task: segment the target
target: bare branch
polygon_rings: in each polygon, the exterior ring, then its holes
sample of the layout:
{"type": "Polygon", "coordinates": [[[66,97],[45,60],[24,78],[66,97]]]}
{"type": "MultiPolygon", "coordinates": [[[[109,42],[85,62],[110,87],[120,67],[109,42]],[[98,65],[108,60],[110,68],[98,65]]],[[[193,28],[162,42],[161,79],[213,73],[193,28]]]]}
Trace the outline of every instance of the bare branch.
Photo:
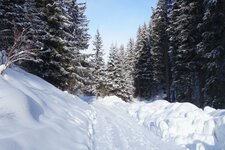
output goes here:
{"type": "Polygon", "coordinates": [[[32,43],[34,42],[28,40],[26,41],[27,36],[26,34],[28,30],[29,29],[24,29],[20,32],[16,27],[15,23],[14,22],[13,33],[13,45],[7,49],[7,56],[6,60],[3,65],[4,65],[4,67],[0,67],[4,69],[0,70],[0,74],[3,74],[5,70],[13,64],[19,61],[35,61],[35,59],[38,55],[39,50],[37,49],[35,49],[35,43],[32,43]],[[30,42],[27,42],[28,41],[30,42]]]}

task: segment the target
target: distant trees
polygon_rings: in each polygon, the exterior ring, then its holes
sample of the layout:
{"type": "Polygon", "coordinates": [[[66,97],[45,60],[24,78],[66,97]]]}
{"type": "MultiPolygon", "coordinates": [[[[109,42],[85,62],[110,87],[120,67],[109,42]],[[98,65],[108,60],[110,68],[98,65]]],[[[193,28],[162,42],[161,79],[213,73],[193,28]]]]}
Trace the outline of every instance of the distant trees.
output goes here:
{"type": "Polygon", "coordinates": [[[225,76],[225,2],[221,0],[159,0],[156,9],[153,10],[153,14],[149,25],[145,25],[139,27],[136,40],[130,39],[126,46],[127,47],[112,45],[110,49],[109,60],[106,66],[103,59],[103,45],[100,33],[97,31],[93,41],[93,51],[95,52],[93,59],[88,58],[91,56],[81,52],[89,47],[88,42],[90,38],[88,32],[88,21],[85,15],[86,3],[79,3],[75,0],[22,0],[10,1],[0,0],[0,69],[2,74],[7,67],[15,62],[29,71],[45,79],[61,89],[66,90],[74,94],[80,95],[84,94],[101,96],[112,95],[117,95],[127,102],[133,97],[138,97],[146,99],[156,98],[164,98],[169,101],[190,102],[202,107],[208,105],[217,108],[225,108],[225,76]]]}
{"type": "Polygon", "coordinates": [[[129,99],[129,95],[126,92],[127,87],[126,84],[126,80],[124,74],[123,65],[121,58],[123,57],[119,56],[123,53],[122,51],[124,50],[120,48],[120,49],[115,45],[112,44],[110,48],[109,60],[107,65],[106,72],[106,95],[115,95],[122,98],[126,101],[130,100],[129,99]]]}
{"type": "Polygon", "coordinates": [[[94,56],[93,67],[94,68],[93,72],[94,80],[93,91],[95,94],[95,95],[99,96],[103,95],[105,88],[105,64],[103,58],[103,44],[102,39],[100,35],[99,30],[97,30],[97,32],[94,38],[93,43],[93,51],[95,52],[94,56]]]}
{"type": "MultiPolygon", "coordinates": [[[[225,108],[225,95],[223,94],[225,89],[225,80],[223,76],[225,72],[224,62],[225,58],[225,19],[225,4],[222,0],[212,1],[214,0],[205,1],[201,0],[197,1],[175,0],[159,0],[157,7],[153,11],[152,19],[148,28],[145,24],[139,28],[136,40],[134,45],[132,41],[129,42],[124,64],[129,63],[122,69],[128,73],[124,76],[128,79],[128,84],[131,88],[127,89],[127,91],[132,91],[134,97],[139,97],[147,99],[155,97],[165,98],[170,101],[189,102],[196,104],[198,106],[203,107],[207,105],[217,108],[225,108]]],[[[114,81],[118,80],[119,76],[112,75],[117,79],[109,79],[114,81]]],[[[117,89],[122,86],[118,85],[117,89]]],[[[114,59],[118,59],[116,56],[114,59]]],[[[110,67],[115,66],[115,64],[110,67]]]]}

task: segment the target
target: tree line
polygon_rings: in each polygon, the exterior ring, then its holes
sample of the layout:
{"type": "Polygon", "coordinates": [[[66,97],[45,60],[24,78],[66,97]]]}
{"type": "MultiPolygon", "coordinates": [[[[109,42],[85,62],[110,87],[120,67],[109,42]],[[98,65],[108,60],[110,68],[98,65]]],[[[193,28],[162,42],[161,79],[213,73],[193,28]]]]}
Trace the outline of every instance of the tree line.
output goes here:
{"type": "MultiPolygon", "coordinates": [[[[24,52],[29,55],[29,59],[23,59],[26,61],[17,61],[17,65],[21,66],[28,71],[41,77],[48,81],[62,90],[66,90],[72,93],[77,94],[88,92],[85,87],[89,81],[90,76],[88,72],[90,65],[88,61],[88,55],[82,54],[82,51],[87,49],[90,37],[88,33],[88,21],[85,15],[86,3],[79,3],[75,0],[0,0],[0,46],[1,56],[6,56],[6,58],[10,58],[10,49],[17,43],[13,52],[17,54],[24,51],[24,46],[31,47],[24,52]],[[30,55],[30,49],[37,49],[36,54],[38,53],[38,56],[30,55]],[[15,31],[19,34],[25,31],[21,37],[21,38],[16,39],[15,31]]],[[[1,59],[3,64],[5,60],[9,63],[9,59],[1,59]]]]}
{"type": "Polygon", "coordinates": [[[0,0],[0,63],[2,64],[15,57],[11,54],[25,53],[27,57],[22,61],[17,61],[17,65],[19,65],[28,71],[37,75],[43,78],[62,90],[66,90],[73,94],[82,95],[94,95],[99,96],[116,95],[126,101],[130,101],[132,98],[137,97],[141,99],[157,99],[161,98],[166,99],[171,102],[190,102],[200,107],[209,106],[217,108],[225,108],[225,31],[225,2],[222,0],[159,0],[157,6],[153,11],[149,24],[144,24],[138,28],[136,39],[130,39],[126,46],[120,45],[112,44],[110,48],[109,61],[105,64],[103,57],[103,41],[98,30],[94,38],[93,43],[95,54],[85,54],[82,52],[88,48],[88,44],[90,37],[88,33],[88,21],[85,15],[86,3],[79,3],[75,0],[0,0]],[[35,56],[33,52],[35,48],[35,56]]]}
{"type": "MultiPolygon", "coordinates": [[[[150,22],[139,27],[135,41],[131,39],[124,50],[124,45],[118,47],[112,44],[110,51],[109,62],[102,69],[102,73],[98,74],[96,78],[101,82],[101,89],[95,88],[98,95],[116,95],[128,101],[132,97],[137,97],[145,99],[155,99],[164,98],[171,102],[190,102],[200,107],[211,106],[217,108],[225,108],[225,49],[225,2],[222,0],[200,0],[196,1],[192,0],[159,0],[157,6],[153,11],[150,22]]],[[[101,48],[96,46],[95,50],[99,52],[101,48]]],[[[94,40],[98,41],[99,37],[94,40]]]]}

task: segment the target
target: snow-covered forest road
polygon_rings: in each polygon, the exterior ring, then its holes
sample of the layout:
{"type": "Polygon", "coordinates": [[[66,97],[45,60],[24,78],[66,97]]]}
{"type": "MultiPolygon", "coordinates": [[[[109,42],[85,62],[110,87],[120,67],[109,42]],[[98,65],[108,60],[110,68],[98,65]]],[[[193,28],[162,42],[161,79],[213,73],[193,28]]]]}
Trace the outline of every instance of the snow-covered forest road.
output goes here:
{"type": "Polygon", "coordinates": [[[93,123],[94,150],[101,150],[105,149],[110,150],[167,150],[169,146],[171,149],[176,150],[181,149],[171,143],[166,143],[157,137],[152,133],[144,126],[142,124],[138,124],[137,120],[136,120],[128,114],[125,108],[125,105],[117,109],[114,105],[107,104],[107,102],[101,101],[95,101],[89,105],[91,105],[95,115],[92,117],[93,123]]]}

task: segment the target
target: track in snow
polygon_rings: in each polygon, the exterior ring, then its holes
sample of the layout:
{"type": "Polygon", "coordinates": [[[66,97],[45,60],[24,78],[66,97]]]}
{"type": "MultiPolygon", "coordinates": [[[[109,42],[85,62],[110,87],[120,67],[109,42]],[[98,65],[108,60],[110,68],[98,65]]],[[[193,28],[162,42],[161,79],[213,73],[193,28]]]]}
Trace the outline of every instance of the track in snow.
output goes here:
{"type": "Polygon", "coordinates": [[[182,150],[179,148],[173,144],[169,143],[165,143],[163,142],[149,131],[149,130],[142,125],[138,124],[138,122],[127,114],[126,111],[110,107],[102,104],[98,102],[93,102],[91,105],[95,113],[94,118],[92,115],[93,125],[93,146],[95,150],[104,150],[102,149],[111,150],[166,150],[170,149],[177,150],[182,150]]]}

